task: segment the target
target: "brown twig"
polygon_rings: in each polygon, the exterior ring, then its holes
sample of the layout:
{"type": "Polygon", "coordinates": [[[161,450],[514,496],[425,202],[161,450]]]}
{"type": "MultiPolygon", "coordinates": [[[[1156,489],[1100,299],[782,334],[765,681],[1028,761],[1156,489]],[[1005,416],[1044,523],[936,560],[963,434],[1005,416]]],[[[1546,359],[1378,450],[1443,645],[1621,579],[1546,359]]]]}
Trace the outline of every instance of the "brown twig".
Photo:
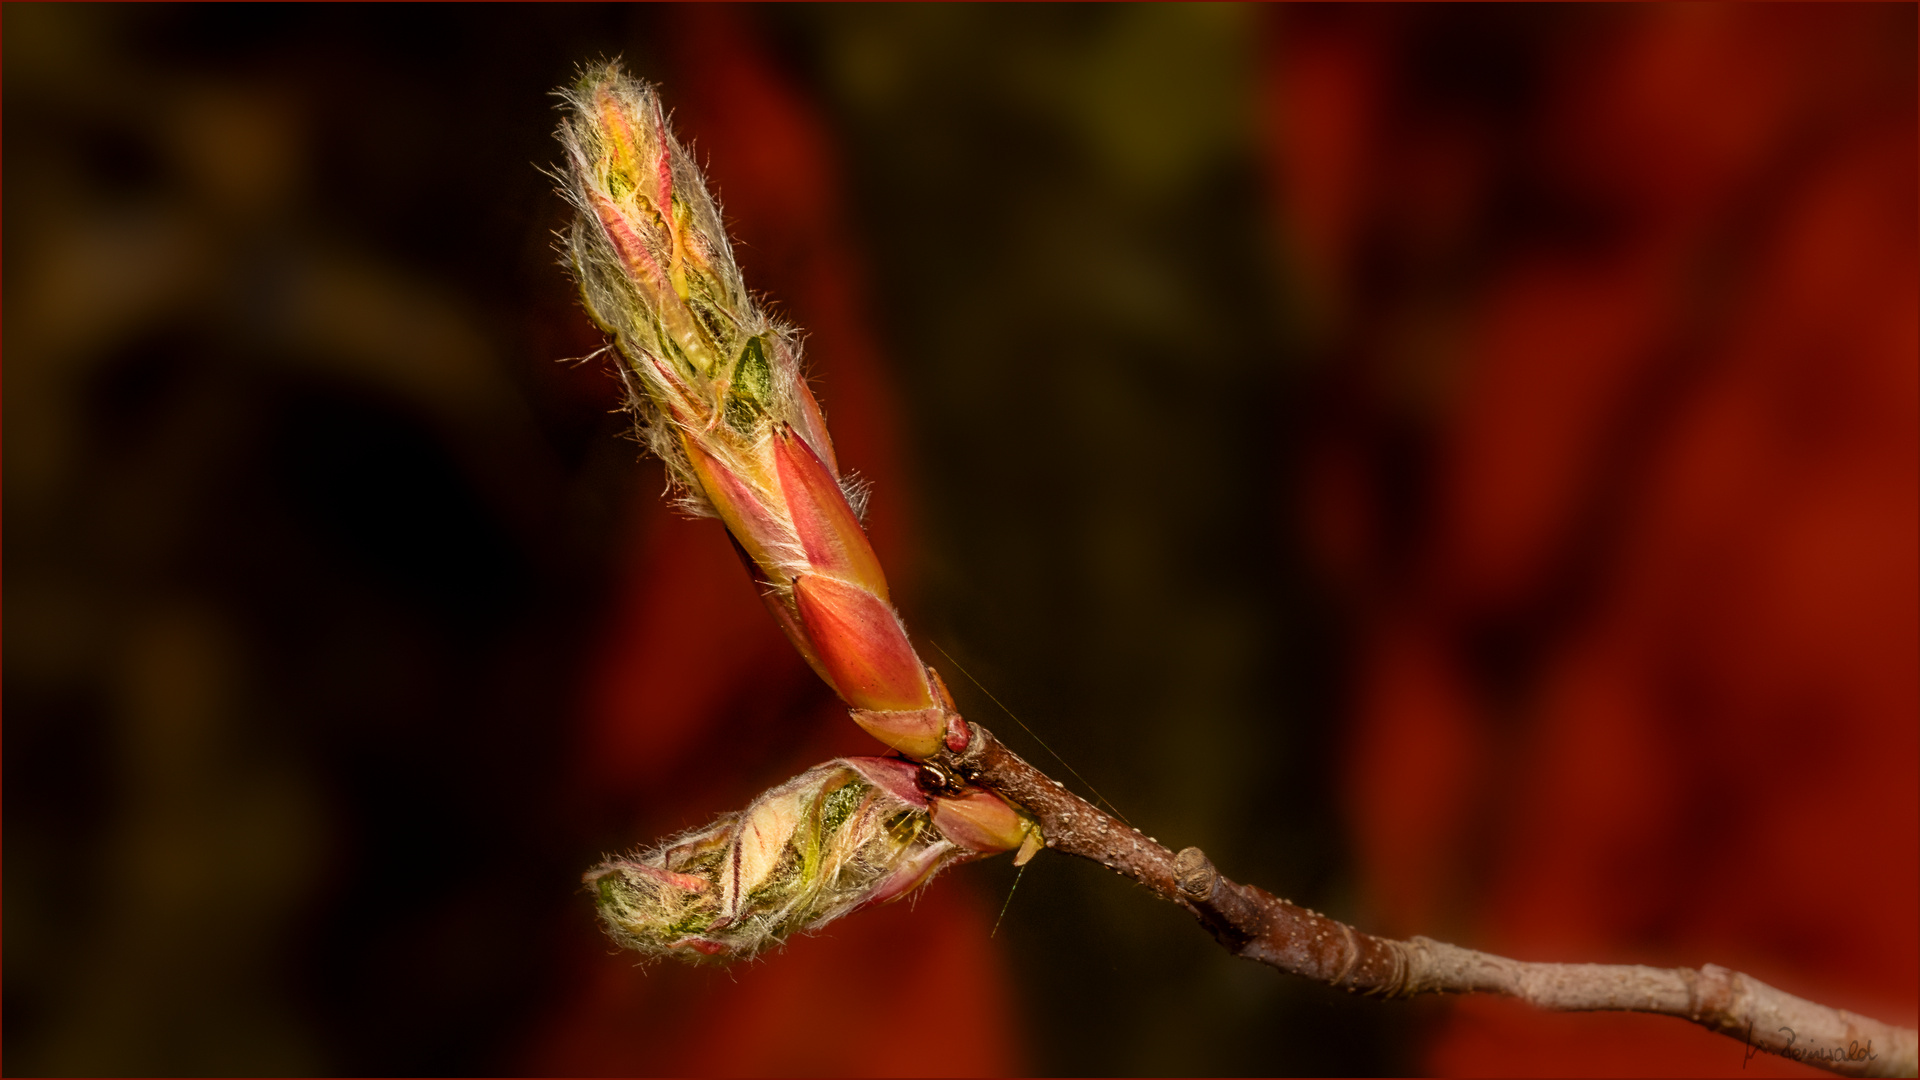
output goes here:
{"type": "Polygon", "coordinates": [[[1746,1055],[1775,1054],[1848,1076],[1914,1076],[1917,1032],[1800,999],[1740,973],[1710,964],[1696,969],[1617,965],[1522,962],[1418,937],[1405,942],[1371,935],[1220,874],[1201,850],[1190,846],[1176,853],[1075,795],[1018,756],[978,724],[969,724],[971,736],[963,752],[942,754],[934,763],[975,784],[994,789],[1032,814],[1039,823],[1047,847],[1099,863],[1191,912],[1222,945],[1237,955],[1349,991],[1390,998],[1430,993],[1498,993],[1555,1011],[1632,1011],[1676,1016],[1746,1043],[1746,1055]]]}

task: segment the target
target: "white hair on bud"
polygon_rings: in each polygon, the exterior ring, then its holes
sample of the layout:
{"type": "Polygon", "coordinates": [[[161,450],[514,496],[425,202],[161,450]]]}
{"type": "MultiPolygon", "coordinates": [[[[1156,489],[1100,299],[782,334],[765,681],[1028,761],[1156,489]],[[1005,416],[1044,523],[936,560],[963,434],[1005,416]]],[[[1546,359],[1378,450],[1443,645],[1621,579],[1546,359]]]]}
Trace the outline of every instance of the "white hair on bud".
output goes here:
{"type": "Polygon", "coordinates": [[[616,61],[588,65],[572,88],[558,92],[569,114],[557,129],[566,160],[553,174],[576,213],[563,245],[589,314],[610,335],[623,361],[618,366],[639,441],[667,465],[678,505],[698,517],[716,514],[693,471],[683,440],[696,440],[704,451],[738,473],[751,448],[782,425],[792,426],[828,463],[834,460],[830,442],[805,389],[798,332],[770,316],[745,287],[718,204],[693,156],[671,131],[655,86],[627,75],[616,61]]]}
{"type": "MultiPolygon", "coordinates": [[[[861,906],[910,894],[950,863],[970,856],[939,834],[923,806],[871,781],[854,759],[838,759],[812,769],[762,794],[746,809],[631,856],[608,859],[583,877],[595,894],[603,927],[616,943],[651,958],[674,957],[687,960],[748,958],[801,932],[813,931],[861,906]]],[[[866,759],[885,767],[897,762],[866,759]]]]}

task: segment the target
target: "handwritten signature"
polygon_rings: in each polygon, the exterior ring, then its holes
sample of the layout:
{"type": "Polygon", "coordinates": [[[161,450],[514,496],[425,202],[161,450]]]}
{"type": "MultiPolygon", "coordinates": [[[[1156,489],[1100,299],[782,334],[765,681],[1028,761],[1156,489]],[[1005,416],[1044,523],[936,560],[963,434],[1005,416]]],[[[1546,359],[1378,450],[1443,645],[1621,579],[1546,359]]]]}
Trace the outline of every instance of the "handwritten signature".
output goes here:
{"type": "Polygon", "coordinates": [[[1783,1026],[1776,1030],[1786,1034],[1786,1045],[1777,1049],[1757,1045],[1752,1041],[1753,1021],[1750,1016],[1746,1037],[1746,1051],[1742,1065],[1743,1071],[1747,1061],[1762,1053],[1772,1054],[1798,1062],[1857,1062],[1874,1060],[1878,1055],[1873,1051],[1871,1038],[1863,1046],[1857,1041],[1850,1042],[1845,1048],[1802,1048],[1796,1046],[1797,1036],[1792,1028],[1783,1026]]]}

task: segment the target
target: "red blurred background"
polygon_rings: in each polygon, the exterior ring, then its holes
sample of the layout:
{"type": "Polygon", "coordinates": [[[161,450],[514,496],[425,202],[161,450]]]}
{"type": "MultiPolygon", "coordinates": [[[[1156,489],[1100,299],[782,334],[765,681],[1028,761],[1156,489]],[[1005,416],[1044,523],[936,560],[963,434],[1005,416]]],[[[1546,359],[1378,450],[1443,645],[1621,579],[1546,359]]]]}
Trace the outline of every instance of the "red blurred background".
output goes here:
{"type": "MultiPolygon", "coordinates": [[[[1694,965],[1710,958],[1823,1001],[1910,1023],[1915,999],[1917,589],[1915,154],[1912,10],[1787,7],[1513,13],[1463,50],[1484,50],[1471,86],[1420,85],[1421,18],[1386,12],[1301,13],[1269,72],[1275,160],[1295,254],[1336,365],[1340,404],[1311,453],[1309,526],[1360,627],[1343,793],[1371,923],[1392,934],[1424,932],[1515,956],[1694,965]],[[1556,22],[1525,103],[1501,102],[1503,40],[1556,22]],[[1396,542],[1396,489],[1421,538],[1396,542]]],[[[1645,1017],[1542,1017],[1476,999],[1449,1015],[1424,1051],[1424,1067],[1446,1072],[1718,1072],[1732,1066],[1712,1037],[1645,1017]]]]}
{"type": "MultiPolygon", "coordinates": [[[[7,296],[6,1071],[869,1074],[1429,1072],[1544,1074],[1804,1073],[1667,1018],[1541,1015],[1493,1001],[1357,1002],[1226,957],[1182,915],[1093,868],[1042,857],[1024,877],[987,863],[734,971],[634,967],[599,938],[576,875],[598,855],[701,822],[814,761],[870,748],[765,617],[716,526],[669,513],[596,365],[554,364],[599,346],[547,247],[564,211],[530,163],[552,161],[548,90],[598,54],[659,82],[721,195],[749,281],[799,325],[841,456],[876,484],[871,529],[913,625],[1154,836],[1204,846],[1227,871],[1384,934],[1424,934],[1527,959],[1728,965],[1818,1001],[1913,1025],[1920,960],[1920,403],[1913,7],[77,9],[5,10],[7,296]]],[[[963,675],[961,706],[1048,768],[1058,763],[963,675]]]]}

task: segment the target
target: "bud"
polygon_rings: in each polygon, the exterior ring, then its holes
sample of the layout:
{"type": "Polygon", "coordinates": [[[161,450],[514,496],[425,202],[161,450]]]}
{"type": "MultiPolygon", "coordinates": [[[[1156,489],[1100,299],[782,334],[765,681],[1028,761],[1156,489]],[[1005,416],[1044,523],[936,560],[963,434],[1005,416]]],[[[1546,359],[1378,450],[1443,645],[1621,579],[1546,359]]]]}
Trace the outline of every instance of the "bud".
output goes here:
{"type": "Polygon", "coordinates": [[[571,110],[558,132],[566,153],[564,192],[577,210],[567,246],[589,313],[615,340],[630,406],[645,444],[666,462],[683,508],[724,521],[779,625],[812,667],[853,707],[855,720],[890,747],[919,758],[966,746],[967,731],[943,691],[937,695],[891,604],[886,578],[860,523],[861,487],[842,477],[820,410],[801,374],[799,336],[764,313],[745,289],[716,205],[692,157],[673,136],[654,88],[609,65],[590,70],[565,97],[571,110]]]}
{"type": "Polygon", "coordinates": [[[931,820],[944,836],[970,851],[985,855],[1021,847],[1034,826],[997,795],[981,788],[966,788],[957,797],[936,796],[929,799],[931,820]]]}
{"type": "Polygon", "coordinates": [[[748,808],[640,854],[606,861],[583,877],[595,894],[603,927],[618,944],[652,957],[744,959],[858,908],[907,896],[952,863],[1017,846],[1025,834],[1023,822],[996,796],[974,788],[930,802],[917,786],[918,765],[896,759],[847,757],[818,766],[762,794],[748,808]]]}
{"type": "Polygon", "coordinates": [[[562,191],[578,211],[567,239],[567,250],[590,315],[615,340],[636,417],[647,445],[667,462],[686,506],[698,513],[719,513],[736,530],[741,520],[712,488],[712,477],[722,472],[754,497],[732,501],[735,509],[758,503],[779,523],[778,536],[741,535],[741,541],[769,572],[798,554],[799,544],[777,499],[778,481],[771,455],[771,435],[784,425],[802,433],[823,461],[835,460],[819,410],[800,376],[798,337],[793,330],[769,318],[747,294],[716,205],[693,159],[671,133],[654,89],[610,65],[590,70],[571,91],[562,92],[572,109],[558,131],[567,156],[562,191]]]}

